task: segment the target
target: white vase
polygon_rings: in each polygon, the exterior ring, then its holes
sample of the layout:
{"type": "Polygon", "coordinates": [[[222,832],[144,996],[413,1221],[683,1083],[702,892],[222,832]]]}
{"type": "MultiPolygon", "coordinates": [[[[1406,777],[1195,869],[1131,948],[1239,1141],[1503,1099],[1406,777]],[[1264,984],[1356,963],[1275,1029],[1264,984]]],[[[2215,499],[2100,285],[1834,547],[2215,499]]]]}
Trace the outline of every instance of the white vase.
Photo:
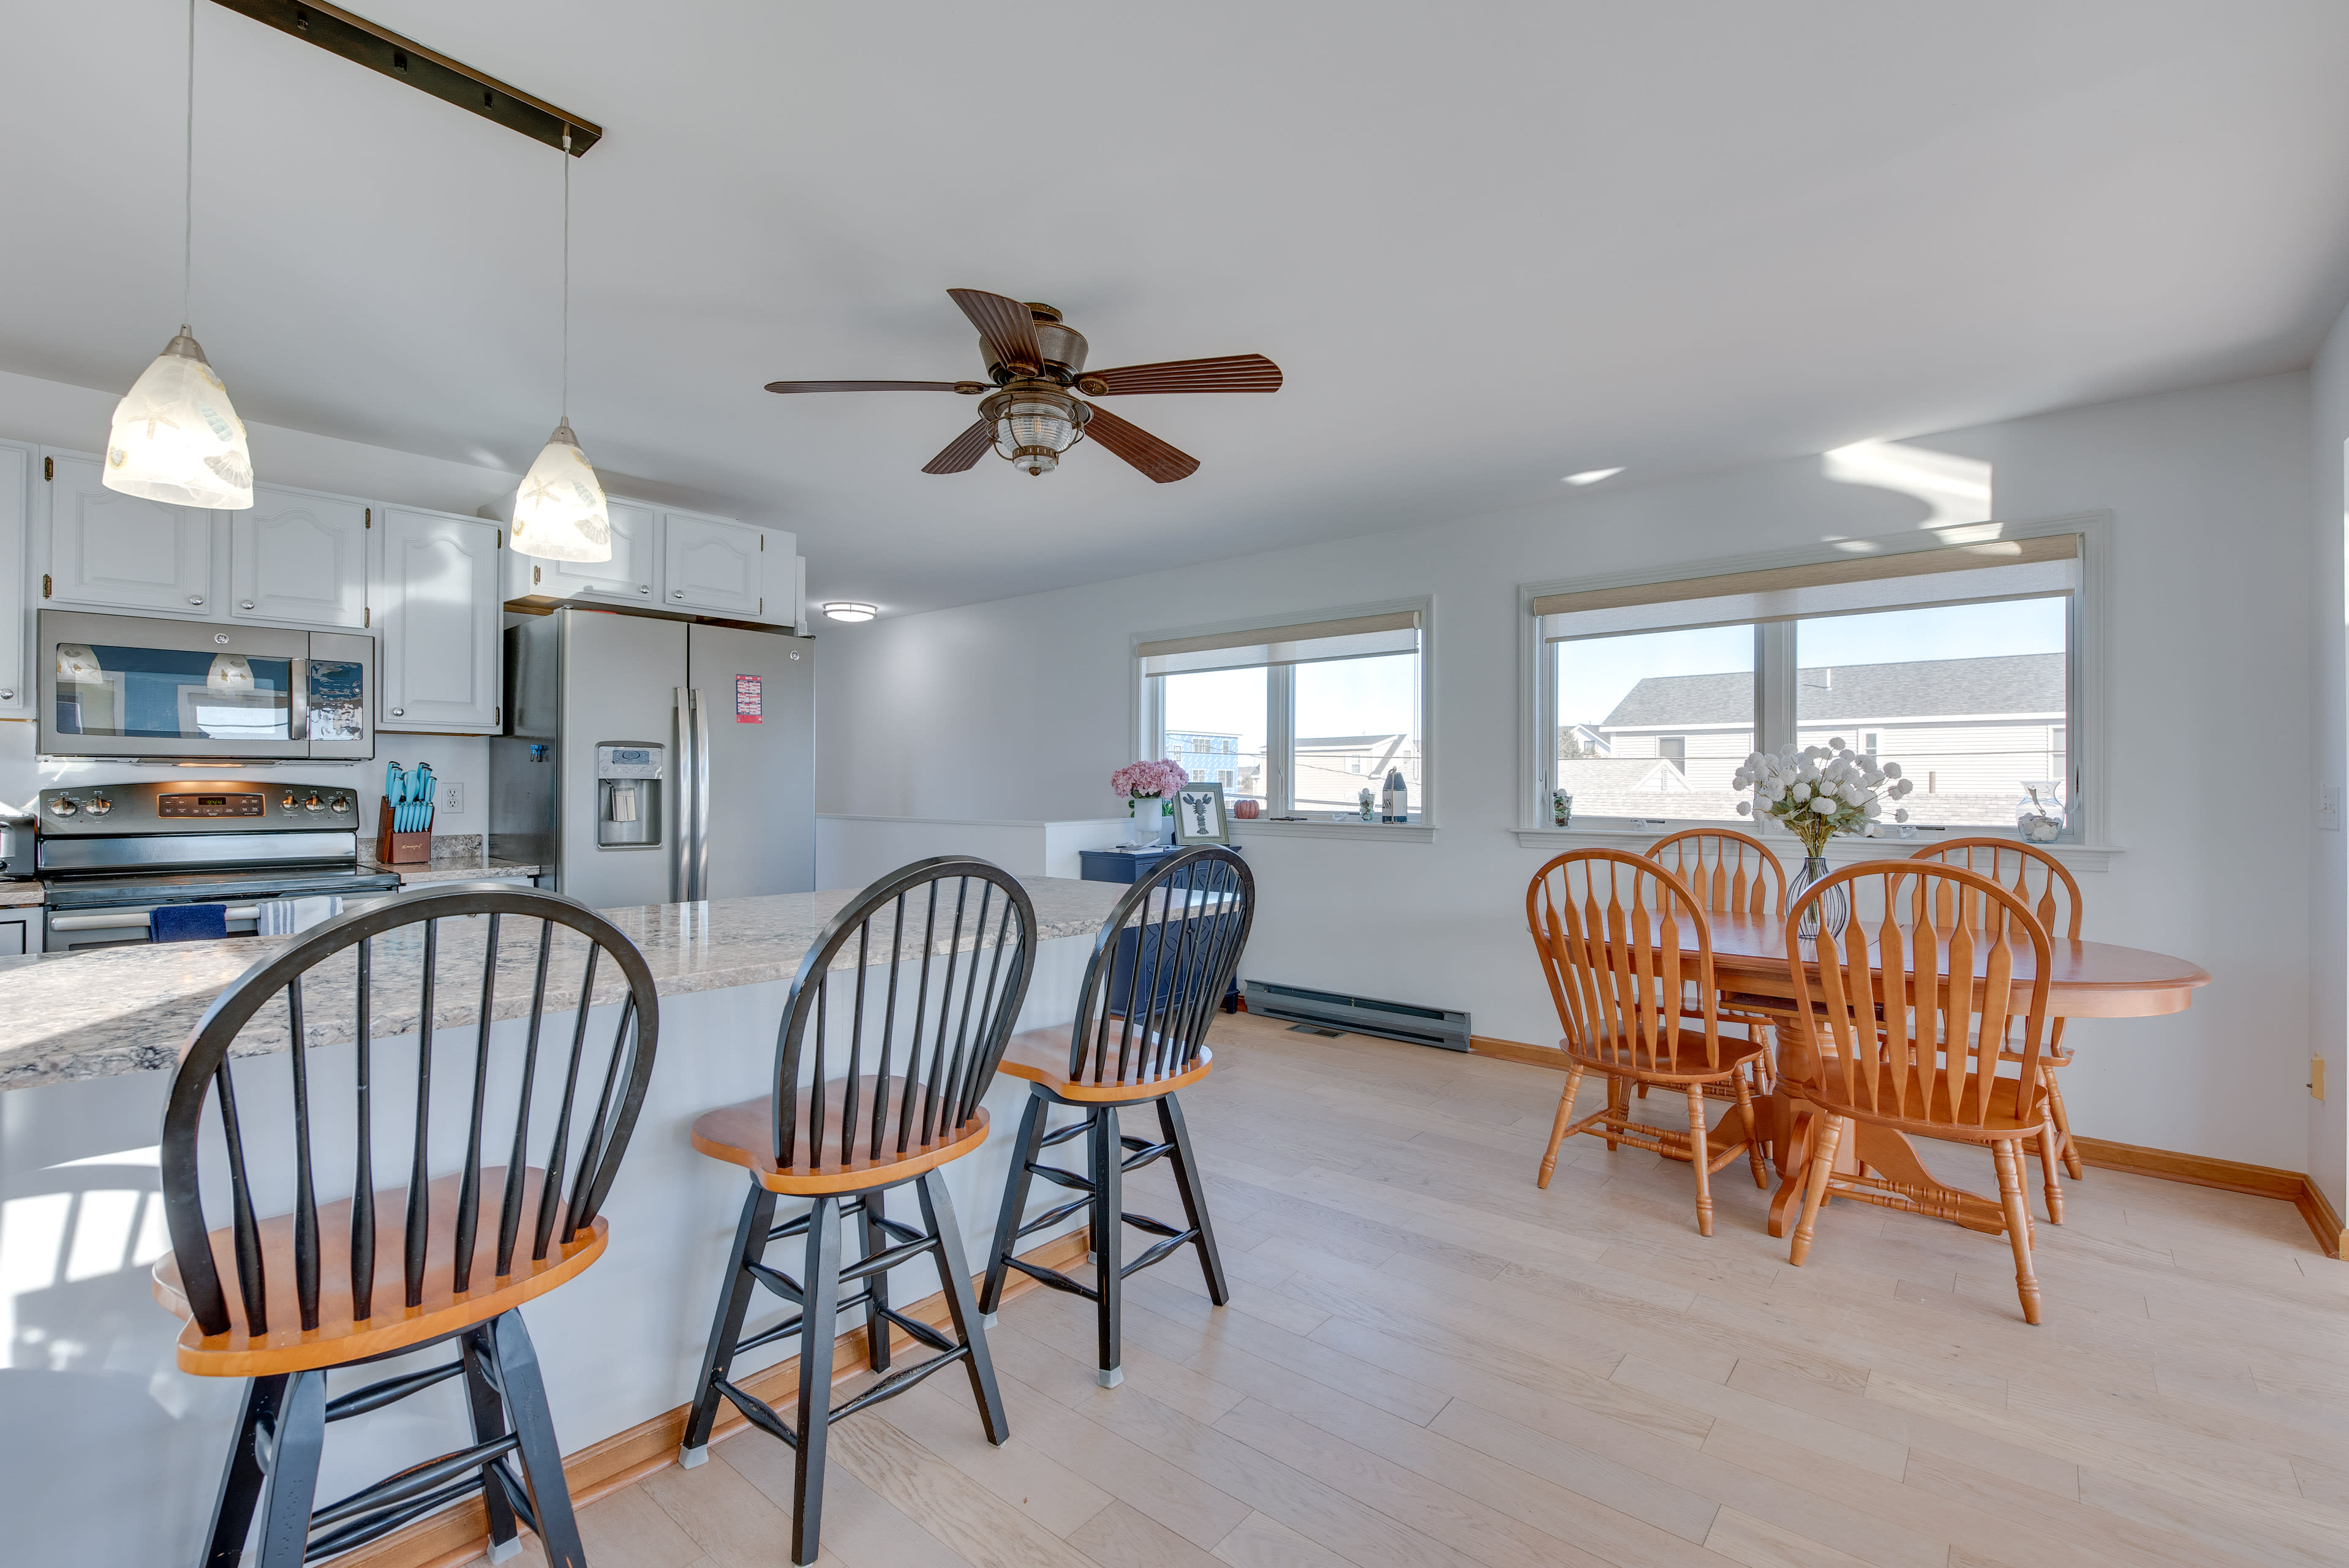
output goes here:
{"type": "Polygon", "coordinates": [[[1128,836],[1133,845],[1163,845],[1172,841],[1174,820],[1167,809],[1169,802],[1165,797],[1132,797],[1129,801],[1130,812],[1133,826],[1128,836]]]}

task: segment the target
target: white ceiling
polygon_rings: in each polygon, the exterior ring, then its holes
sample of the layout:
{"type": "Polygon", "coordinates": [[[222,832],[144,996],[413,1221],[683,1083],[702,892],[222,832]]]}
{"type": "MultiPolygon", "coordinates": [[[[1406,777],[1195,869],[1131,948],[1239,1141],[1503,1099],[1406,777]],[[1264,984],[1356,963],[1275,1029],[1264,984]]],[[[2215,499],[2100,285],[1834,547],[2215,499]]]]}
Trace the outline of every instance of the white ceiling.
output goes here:
{"type": "MultiPolygon", "coordinates": [[[[1034,6],[778,5],[771,0],[358,0],[372,18],[604,125],[607,139],[575,167],[573,425],[615,490],[652,486],[800,530],[816,593],[916,610],[1552,500],[1565,472],[1628,464],[1615,483],[2301,365],[2349,292],[2349,5],[2276,0],[1829,0],[1034,6]],[[1162,488],[1096,449],[1035,480],[993,459],[958,477],[917,472],[971,418],[968,401],[937,393],[774,397],[773,377],[957,378],[978,373],[974,335],[944,295],[958,284],[1054,303],[1092,339],[1095,366],[1259,350],[1288,373],[1277,396],[1121,397],[1116,411],[1203,459],[1195,478],[1162,488]]],[[[559,154],[208,3],[199,30],[196,330],[248,418],[520,470],[555,417],[559,154]]],[[[14,7],[0,117],[12,223],[0,253],[0,368],[109,390],[127,386],[177,324],[183,7],[174,0],[14,7]]]]}

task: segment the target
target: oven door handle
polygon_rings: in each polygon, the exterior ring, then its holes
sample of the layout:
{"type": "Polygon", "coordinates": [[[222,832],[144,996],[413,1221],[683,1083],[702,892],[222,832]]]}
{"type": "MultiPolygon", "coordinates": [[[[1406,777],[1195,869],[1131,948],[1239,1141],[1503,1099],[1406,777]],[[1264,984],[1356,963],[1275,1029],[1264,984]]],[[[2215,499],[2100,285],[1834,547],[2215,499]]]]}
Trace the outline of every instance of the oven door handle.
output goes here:
{"type": "MultiPolygon", "coordinates": [[[[78,931],[146,928],[153,908],[165,906],[150,906],[135,910],[127,909],[84,914],[51,914],[47,922],[48,928],[55,931],[78,931]]],[[[258,920],[257,905],[226,905],[223,918],[229,922],[258,920]]]]}

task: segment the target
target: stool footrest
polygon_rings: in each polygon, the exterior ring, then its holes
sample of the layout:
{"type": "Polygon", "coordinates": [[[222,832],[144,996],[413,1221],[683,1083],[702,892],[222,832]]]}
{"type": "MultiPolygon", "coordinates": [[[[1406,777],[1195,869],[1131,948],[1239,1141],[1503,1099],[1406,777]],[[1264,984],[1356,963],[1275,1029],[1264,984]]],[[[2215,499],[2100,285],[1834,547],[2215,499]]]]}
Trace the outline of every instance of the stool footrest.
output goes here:
{"type": "Polygon", "coordinates": [[[1078,1212],[1090,1206],[1092,1200],[1089,1195],[1058,1206],[1017,1229],[1014,1239],[1024,1237],[1039,1230],[1057,1222],[1078,1212]]]}
{"type": "Polygon", "coordinates": [[[776,1295],[795,1305],[804,1305],[804,1292],[799,1282],[788,1274],[759,1261],[746,1258],[742,1264],[743,1269],[776,1295]]]}
{"type": "Polygon", "coordinates": [[[722,1377],[712,1379],[713,1386],[733,1404],[750,1422],[797,1449],[799,1441],[798,1434],[770,1407],[756,1397],[722,1377]]]}
{"type": "Polygon", "coordinates": [[[1162,1142],[1154,1144],[1142,1140],[1123,1139],[1123,1142],[1129,1148],[1136,1148],[1138,1152],[1122,1161],[1121,1170],[1130,1171],[1143,1168],[1169,1154],[1174,1147],[1170,1143],[1162,1142]]]}
{"type": "Polygon", "coordinates": [[[876,1205],[864,1210],[873,1223],[895,1239],[901,1242],[911,1242],[927,1237],[927,1233],[918,1228],[890,1219],[880,1212],[876,1205]]]}
{"type": "Polygon", "coordinates": [[[1092,1300],[1099,1300],[1099,1293],[1092,1287],[1084,1285],[1055,1270],[1029,1263],[1013,1255],[1002,1261],[1050,1287],[1092,1300]]]}
{"type": "Polygon", "coordinates": [[[326,1403],[325,1419],[329,1423],[378,1409],[451,1377],[460,1375],[464,1369],[462,1359],[440,1367],[381,1380],[339,1397],[326,1403]]]}
{"type": "Polygon", "coordinates": [[[387,1512],[358,1519],[324,1535],[313,1536],[308,1542],[305,1553],[316,1554],[311,1560],[342,1553],[379,1538],[482,1489],[482,1479],[478,1475],[465,1477],[400,1504],[389,1505],[387,1512]]]}
{"type": "Polygon", "coordinates": [[[1120,1215],[1124,1223],[1164,1237],[1191,1236],[1196,1231],[1180,1229],[1149,1215],[1126,1212],[1120,1215]]]}
{"type": "Polygon", "coordinates": [[[919,1341],[940,1352],[962,1349],[930,1325],[884,1305],[880,1310],[882,1316],[919,1341]]]}
{"type": "Polygon", "coordinates": [[[968,1346],[955,1346],[945,1352],[917,1364],[891,1372],[879,1382],[845,1404],[829,1410],[826,1421],[835,1421],[905,1391],[945,1366],[965,1359],[970,1354],[968,1346]]]}
{"type": "Polygon", "coordinates": [[[1067,1141],[1086,1132],[1090,1127],[1090,1119],[1079,1120],[1061,1129],[1044,1134],[1039,1140],[1039,1147],[1050,1147],[1067,1141]]]}
{"type": "Polygon", "coordinates": [[[1092,1182],[1086,1178],[1061,1168],[1040,1163],[1031,1163],[1028,1168],[1033,1174],[1063,1188],[1090,1193],[1093,1190],[1092,1182]]]}
{"type": "Polygon", "coordinates": [[[887,1271],[915,1256],[934,1250],[937,1244],[935,1238],[922,1234],[919,1239],[888,1248],[841,1269],[838,1277],[843,1284],[887,1271]]]}
{"type": "MultiPolygon", "coordinates": [[[[1119,1270],[1121,1279],[1153,1265],[1178,1249],[1192,1243],[1199,1233],[1194,1229],[1168,1234],[1167,1238],[1157,1243],[1119,1270]]],[[[1128,1222],[1133,1223],[1133,1216],[1128,1216],[1128,1222]]]]}

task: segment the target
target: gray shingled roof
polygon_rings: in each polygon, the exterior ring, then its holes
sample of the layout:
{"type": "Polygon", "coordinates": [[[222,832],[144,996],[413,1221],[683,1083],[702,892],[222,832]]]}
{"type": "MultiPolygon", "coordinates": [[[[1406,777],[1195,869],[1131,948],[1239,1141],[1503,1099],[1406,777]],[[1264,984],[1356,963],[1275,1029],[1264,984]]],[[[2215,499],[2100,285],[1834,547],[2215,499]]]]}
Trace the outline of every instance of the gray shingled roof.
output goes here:
{"type": "MultiPolygon", "coordinates": [[[[2065,658],[2059,653],[1802,668],[1798,673],[1798,720],[1806,723],[1853,718],[1925,718],[1941,715],[2063,712],[2065,707],[2065,658]]],[[[1598,727],[1614,729],[1750,722],[1754,713],[1754,676],[1744,673],[1644,677],[1598,727]]]]}

